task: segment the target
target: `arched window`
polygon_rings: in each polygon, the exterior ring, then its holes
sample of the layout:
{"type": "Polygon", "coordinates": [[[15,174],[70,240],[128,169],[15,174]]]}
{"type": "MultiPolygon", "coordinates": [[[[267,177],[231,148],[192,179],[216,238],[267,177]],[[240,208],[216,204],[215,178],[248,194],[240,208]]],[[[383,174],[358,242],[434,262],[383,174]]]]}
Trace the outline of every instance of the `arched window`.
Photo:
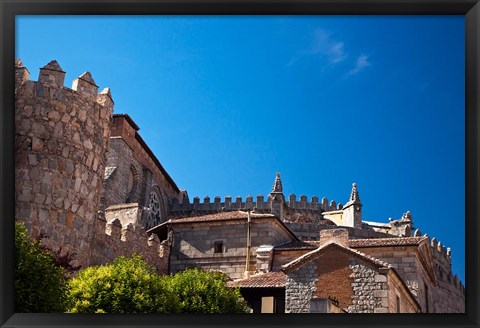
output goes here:
{"type": "Polygon", "coordinates": [[[163,222],[165,214],[165,208],[163,196],[159,190],[155,189],[150,192],[147,208],[147,215],[143,217],[146,219],[145,226],[147,230],[163,222]]]}

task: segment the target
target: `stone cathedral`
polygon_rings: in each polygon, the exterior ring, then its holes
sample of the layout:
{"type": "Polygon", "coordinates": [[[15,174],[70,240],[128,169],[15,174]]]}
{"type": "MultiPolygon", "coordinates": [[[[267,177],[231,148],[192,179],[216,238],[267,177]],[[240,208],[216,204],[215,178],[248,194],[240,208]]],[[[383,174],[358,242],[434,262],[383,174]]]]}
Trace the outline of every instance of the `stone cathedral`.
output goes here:
{"type": "Polygon", "coordinates": [[[190,198],[187,191],[179,188],[139,134],[139,128],[128,114],[114,114],[114,99],[109,88],[99,89],[90,73],[86,72],[73,81],[71,88],[64,86],[65,73],[55,59],[40,69],[37,80],[30,80],[29,70],[17,59],[15,63],[15,118],[16,122],[15,219],[25,223],[33,237],[48,236],[43,241],[47,247],[74,255],[74,263],[83,267],[104,264],[121,255],[140,254],[162,274],[174,273],[192,267],[225,272],[230,277],[229,286],[238,287],[254,313],[459,313],[465,312],[465,288],[451,269],[451,250],[438,241],[414,228],[412,214],[408,211],[399,218],[385,223],[363,220],[359,186],[354,183],[346,188],[344,204],[325,198],[285,195],[280,174],[272,174],[273,186],[266,186],[267,195],[240,197],[190,198]]]}

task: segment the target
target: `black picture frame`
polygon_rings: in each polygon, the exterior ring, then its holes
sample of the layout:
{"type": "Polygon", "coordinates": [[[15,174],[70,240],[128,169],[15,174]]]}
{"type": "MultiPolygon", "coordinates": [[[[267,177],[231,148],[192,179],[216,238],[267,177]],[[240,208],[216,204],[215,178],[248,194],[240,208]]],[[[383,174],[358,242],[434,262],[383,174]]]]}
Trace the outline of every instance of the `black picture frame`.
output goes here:
{"type": "Polygon", "coordinates": [[[133,327],[244,326],[252,327],[269,326],[332,326],[336,327],[385,326],[477,327],[479,322],[478,283],[480,260],[478,254],[479,246],[478,237],[480,233],[478,224],[480,196],[478,192],[479,180],[479,95],[480,5],[477,0],[283,0],[144,0],[140,1],[126,0],[122,1],[42,0],[0,0],[1,41],[2,39],[0,94],[1,103],[0,118],[1,129],[0,138],[0,208],[1,254],[0,321],[1,327],[57,327],[70,326],[133,327]],[[249,14],[260,15],[365,14],[382,15],[424,15],[453,14],[465,16],[466,58],[465,158],[466,214],[466,314],[407,314],[367,315],[351,314],[346,316],[304,315],[287,314],[283,315],[162,315],[158,314],[138,315],[79,315],[57,314],[26,314],[14,313],[13,295],[13,271],[14,261],[13,250],[14,210],[14,77],[15,15],[47,15],[143,15],[147,14],[238,15],[249,14]]]}

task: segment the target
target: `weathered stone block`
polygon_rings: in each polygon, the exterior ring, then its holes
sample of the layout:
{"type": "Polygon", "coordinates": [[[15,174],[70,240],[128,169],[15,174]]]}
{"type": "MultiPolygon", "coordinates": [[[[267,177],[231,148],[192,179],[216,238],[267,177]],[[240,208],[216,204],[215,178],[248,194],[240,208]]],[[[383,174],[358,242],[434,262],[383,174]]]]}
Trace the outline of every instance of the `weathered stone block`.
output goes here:
{"type": "Polygon", "coordinates": [[[383,275],[375,275],[374,280],[376,282],[387,282],[387,277],[383,275]]]}
{"type": "Polygon", "coordinates": [[[379,297],[383,298],[384,297],[388,297],[388,291],[386,290],[375,290],[373,293],[374,297],[379,297]]]}

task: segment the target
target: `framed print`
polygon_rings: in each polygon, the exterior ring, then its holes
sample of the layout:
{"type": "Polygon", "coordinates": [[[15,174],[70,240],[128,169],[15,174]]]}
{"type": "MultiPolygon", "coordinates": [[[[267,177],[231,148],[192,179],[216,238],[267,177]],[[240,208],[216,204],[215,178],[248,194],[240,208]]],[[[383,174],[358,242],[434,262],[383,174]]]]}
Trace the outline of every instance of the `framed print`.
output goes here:
{"type": "Polygon", "coordinates": [[[228,1],[153,1],[142,2],[2,1],[1,175],[2,187],[2,327],[50,325],[119,326],[274,325],[327,326],[383,325],[387,324],[477,326],[478,264],[478,81],[479,9],[477,1],[372,2],[340,1],[290,2],[228,1]]]}

